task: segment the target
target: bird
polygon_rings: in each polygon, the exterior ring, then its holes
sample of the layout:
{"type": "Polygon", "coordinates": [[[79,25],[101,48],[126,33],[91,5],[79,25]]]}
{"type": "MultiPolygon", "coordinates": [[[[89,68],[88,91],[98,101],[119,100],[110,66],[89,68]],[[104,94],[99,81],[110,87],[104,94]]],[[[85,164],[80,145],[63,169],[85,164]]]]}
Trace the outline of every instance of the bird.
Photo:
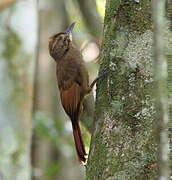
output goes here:
{"type": "Polygon", "coordinates": [[[89,78],[87,69],[83,60],[81,52],[75,46],[72,40],[72,31],[76,23],[72,23],[65,32],[61,32],[55,34],[49,38],[49,52],[51,57],[55,60],[56,64],[56,73],[60,95],[62,105],[65,111],[71,120],[75,145],[78,158],[81,163],[85,163],[87,154],[85,148],[85,147],[81,133],[79,122],[82,110],[82,106],[84,98],[90,93],[94,85],[101,76],[97,77],[89,86],[89,78]]]}

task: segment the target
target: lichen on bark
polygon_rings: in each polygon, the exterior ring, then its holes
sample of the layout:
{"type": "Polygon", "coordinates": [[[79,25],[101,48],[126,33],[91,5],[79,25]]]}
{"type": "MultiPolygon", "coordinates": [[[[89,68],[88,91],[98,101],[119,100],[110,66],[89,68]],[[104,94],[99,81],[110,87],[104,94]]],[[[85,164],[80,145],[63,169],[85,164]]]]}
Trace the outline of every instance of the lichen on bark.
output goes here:
{"type": "MultiPolygon", "coordinates": [[[[152,56],[153,58],[152,47],[153,43],[152,36],[151,5],[150,0],[138,1],[122,1],[110,0],[106,2],[106,9],[104,27],[104,35],[101,52],[101,61],[100,73],[105,69],[108,70],[108,75],[99,82],[97,88],[97,93],[95,119],[95,127],[91,142],[91,148],[87,168],[87,180],[111,180],[120,179],[131,180],[138,179],[142,180],[149,179],[157,179],[157,173],[156,163],[157,153],[157,145],[155,135],[155,119],[154,96],[153,63],[152,56]]],[[[169,43],[172,39],[171,36],[166,34],[169,43]]]]}

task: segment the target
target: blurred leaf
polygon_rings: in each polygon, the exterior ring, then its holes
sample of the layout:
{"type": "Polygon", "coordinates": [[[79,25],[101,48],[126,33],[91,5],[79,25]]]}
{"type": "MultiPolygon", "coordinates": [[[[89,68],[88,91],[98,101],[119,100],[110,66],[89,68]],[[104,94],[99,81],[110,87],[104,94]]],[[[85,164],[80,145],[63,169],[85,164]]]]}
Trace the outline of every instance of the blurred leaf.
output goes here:
{"type": "Polygon", "coordinates": [[[106,1],[104,0],[96,0],[97,8],[99,12],[99,14],[100,14],[103,19],[105,15],[105,5],[106,1]]]}
{"type": "Polygon", "coordinates": [[[64,133],[64,122],[63,122],[57,118],[55,118],[54,121],[55,127],[60,134],[64,133]]]}
{"type": "Polygon", "coordinates": [[[91,135],[84,126],[81,126],[81,131],[84,139],[84,143],[87,149],[89,149],[91,139],[91,135]]]}
{"type": "Polygon", "coordinates": [[[33,126],[34,130],[37,133],[35,134],[43,138],[49,138],[53,140],[55,140],[58,134],[58,129],[56,129],[56,127],[52,117],[49,115],[43,112],[39,111],[38,110],[35,114],[33,126]]]}
{"type": "Polygon", "coordinates": [[[51,164],[50,165],[47,169],[47,173],[48,179],[52,180],[53,179],[54,179],[56,175],[59,171],[60,169],[60,164],[59,166],[58,162],[55,162],[51,164]]]}
{"type": "Polygon", "coordinates": [[[6,37],[5,35],[4,44],[5,42],[5,47],[9,47],[5,49],[4,50],[2,54],[5,58],[6,56],[6,59],[11,60],[12,60],[15,55],[16,57],[16,53],[17,54],[19,49],[21,46],[21,42],[19,38],[15,32],[11,29],[9,27],[5,29],[9,32],[8,33],[6,37]]]}

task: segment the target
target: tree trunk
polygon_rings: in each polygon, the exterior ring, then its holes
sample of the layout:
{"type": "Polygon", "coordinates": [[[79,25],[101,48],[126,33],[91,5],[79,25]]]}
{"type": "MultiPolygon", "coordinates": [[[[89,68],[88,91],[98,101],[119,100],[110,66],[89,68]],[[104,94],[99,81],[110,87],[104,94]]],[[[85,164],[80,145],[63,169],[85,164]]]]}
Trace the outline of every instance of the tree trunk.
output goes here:
{"type": "Polygon", "coordinates": [[[54,177],[57,172],[49,173],[50,169],[53,165],[59,163],[57,162],[58,156],[56,152],[58,150],[55,146],[55,142],[52,142],[52,138],[46,138],[39,135],[36,131],[40,126],[39,122],[41,119],[41,123],[53,124],[52,126],[55,126],[54,120],[57,113],[58,108],[60,101],[58,102],[57,97],[56,99],[57,93],[57,86],[55,74],[55,70],[53,62],[50,58],[48,50],[48,40],[51,35],[55,32],[57,27],[61,26],[60,23],[56,22],[56,18],[64,12],[61,1],[60,0],[59,5],[57,8],[55,1],[48,2],[43,0],[39,2],[40,9],[39,10],[39,28],[40,26],[39,35],[39,49],[37,61],[35,82],[34,105],[33,111],[34,113],[34,124],[35,124],[33,133],[32,142],[33,142],[32,147],[32,159],[33,175],[32,180],[39,180],[43,179],[46,180],[54,177]]]}
{"type": "Polygon", "coordinates": [[[0,155],[1,153],[0,162],[0,179],[3,180],[30,180],[30,152],[32,120],[32,106],[33,84],[35,53],[37,38],[37,26],[36,1],[32,0],[28,0],[26,1],[20,1],[7,8],[3,8],[0,13],[0,22],[1,26],[0,39],[0,80],[1,84],[0,89],[0,155]]]}
{"type": "MultiPolygon", "coordinates": [[[[153,33],[151,17],[151,3],[149,0],[139,1],[134,1],[124,0],[120,1],[114,0],[110,0],[106,2],[106,7],[104,27],[104,34],[101,52],[101,62],[100,73],[105,69],[109,71],[108,75],[98,83],[96,104],[95,121],[95,127],[91,142],[91,146],[87,168],[87,180],[98,180],[130,179],[149,180],[157,178],[157,144],[155,134],[155,110],[153,93],[155,88],[153,77],[153,54],[152,49],[153,41],[152,39],[153,33]]],[[[165,47],[166,51],[171,53],[170,43],[172,37],[168,29],[166,29],[166,40],[167,42],[165,47]]]]}
{"type": "Polygon", "coordinates": [[[158,171],[158,179],[161,180],[168,180],[169,178],[169,152],[168,131],[168,123],[169,121],[168,114],[167,95],[168,97],[167,88],[167,60],[165,56],[164,40],[165,20],[165,1],[157,0],[153,0],[152,3],[152,13],[154,28],[154,43],[155,65],[155,71],[156,93],[156,110],[157,128],[158,150],[158,159],[157,163],[158,171]]]}
{"type": "MultiPolygon", "coordinates": [[[[68,27],[69,23],[65,7],[65,0],[51,0],[53,1],[41,0],[39,6],[39,12],[40,34],[39,32],[40,40],[39,45],[38,63],[36,69],[35,93],[34,98],[34,132],[32,148],[32,155],[33,175],[32,180],[46,180],[53,179],[64,180],[69,179],[82,180],[83,174],[85,174],[81,170],[78,163],[72,160],[75,158],[77,160],[75,149],[72,155],[64,152],[64,148],[69,147],[69,143],[67,140],[64,128],[66,121],[70,123],[68,117],[64,111],[61,104],[58,87],[56,75],[56,69],[55,62],[49,54],[48,47],[48,41],[49,37],[56,33],[64,31],[68,27]],[[49,128],[48,130],[44,129],[43,133],[39,135],[39,130],[42,124],[49,128]],[[50,136],[46,136],[46,130],[50,136]]],[[[73,141],[73,137],[69,135],[71,138],[73,141]]],[[[73,145],[72,148],[76,148],[73,145]]]]}

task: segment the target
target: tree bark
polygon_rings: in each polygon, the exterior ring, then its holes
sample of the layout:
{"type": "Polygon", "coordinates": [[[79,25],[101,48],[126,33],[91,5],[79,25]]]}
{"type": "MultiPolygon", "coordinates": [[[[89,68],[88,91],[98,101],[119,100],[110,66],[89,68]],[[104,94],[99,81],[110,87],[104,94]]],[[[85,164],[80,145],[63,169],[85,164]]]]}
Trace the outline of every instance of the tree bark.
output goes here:
{"type": "MultiPolygon", "coordinates": [[[[148,179],[152,180],[157,178],[157,144],[155,126],[156,122],[155,117],[154,97],[153,95],[155,87],[153,76],[153,53],[152,49],[153,41],[153,33],[151,15],[151,4],[149,0],[139,1],[134,1],[124,0],[120,1],[114,0],[110,0],[106,2],[106,8],[104,26],[104,34],[101,52],[101,62],[100,73],[105,69],[109,71],[108,75],[98,83],[97,91],[94,134],[93,132],[87,168],[87,180],[97,180],[134,179],[144,180],[148,179]]],[[[172,52],[170,45],[172,38],[168,28],[166,30],[166,52],[172,52]]]]}
{"type": "MultiPolygon", "coordinates": [[[[170,151],[170,171],[172,175],[172,123],[171,125],[172,119],[172,53],[169,52],[171,51],[169,51],[166,56],[167,57],[168,65],[168,83],[167,81],[168,89],[168,97],[169,113],[169,120],[170,124],[169,133],[170,151]]],[[[171,35],[172,33],[172,2],[170,1],[166,1],[166,16],[168,17],[170,28],[169,28],[171,31],[171,35]]]]}
{"type": "Polygon", "coordinates": [[[29,180],[31,175],[30,158],[30,152],[32,121],[32,102],[34,74],[35,58],[37,38],[37,24],[36,1],[32,0],[25,1],[19,1],[6,9],[1,10],[0,15],[0,21],[1,27],[0,40],[0,80],[1,84],[0,89],[0,155],[1,153],[0,162],[0,180],[9,180],[13,179],[18,180],[24,179],[25,180],[29,180]]]}

